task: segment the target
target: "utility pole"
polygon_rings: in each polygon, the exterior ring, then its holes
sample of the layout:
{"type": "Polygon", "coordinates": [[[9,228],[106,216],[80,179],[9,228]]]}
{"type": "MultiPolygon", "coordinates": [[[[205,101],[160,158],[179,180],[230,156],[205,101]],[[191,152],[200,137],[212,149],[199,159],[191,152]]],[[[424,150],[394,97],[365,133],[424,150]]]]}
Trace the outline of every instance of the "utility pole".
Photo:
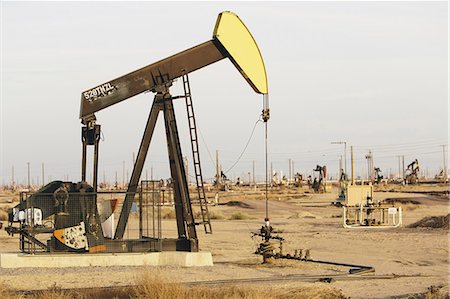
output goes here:
{"type": "Polygon", "coordinates": [[[252,174],[253,178],[252,182],[253,180],[253,185],[256,186],[255,177],[255,160],[253,160],[252,167],[252,174]]]}
{"type": "Polygon", "coordinates": [[[368,174],[368,180],[373,183],[373,157],[371,151],[370,149],[368,155],[365,156],[367,160],[368,174]]]}
{"type": "Polygon", "coordinates": [[[355,185],[354,172],[354,157],[353,146],[351,146],[351,179],[352,185],[355,185]]]}
{"type": "Polygon", "coordinates": [[[123,171],[122,178],[123,182],[121,183],[123,183],[123,187],[125,187],[125,161],[123,161],[123,171]]]}
{"type": "Polygon", "coordinates": [[[402,155],[402,179],[405,180],[405,166],[404,159],[404,155],[402,155]]]}
{"type": "Polygon", "coordinates": [[[151,180],[153,180],[153,166],[151,166],[151,180]]]}
{"type": "Polygon", "coordinates": [[[401,176],[400,178],[401,172],[401,165],[400,160],[401,156],[400,155],[396,156],[398,157],[398,177],[400,180],[401,176]]]}
{"type": "Polygon", "coordinates": [[[31,188],[30,181],[30,162],[27,162],[28,177],[27,178],[28,187],[29,189],[31,188]]]}
{"type": "Polygon", "coordinates": [[[447,173],[446,156],[446,146],[448,145],[441,145],[443,149],[443,176],[444,174],[443,182],[446,183],[447,181],[447,173]]]}
{"type": "Polygon", "coordinates": [[[46,185],[45,184],[45,177],[44,168],[44,164],[42,161],[41,169],[42,167],[41,171],[42,169],[42,186],[46,185]]]}
{"type": "Polygon", "coordinates": [[[216,184],[218,191],[220,188],[220,181],[219,164],[219,152],[220,151],[216,150],[216,184]]]}
{"type": "Polygon", "coordinates": [[[347,154],[346,145],[346,141],[340,141],[336,142],[331,142],[331,144],[344,144],[344,169],[346,176],[347,174],[347,154]]]}
{"type": "Polygon", "coordinates": [[[347,164],[346,160],[347,162],[346,156],[347,158],[346,153],[347,155],[346,146],[346,142],[344,142],[344,162],[345,172],[347,176],[347,164]]]}
{"type": "Polygon", "coordinates": [[[14,190],[15,185],[14,170],[14,164],[12,167],[12,187],[14,190]]]}
{"type": "Polygon", "coordinates": [[[291,166],[291,159],[288,160],[289,164],[289,168],[288,183],[288,187],[290,183],[292,178],[291,175],[292,171],[291,166]]]}

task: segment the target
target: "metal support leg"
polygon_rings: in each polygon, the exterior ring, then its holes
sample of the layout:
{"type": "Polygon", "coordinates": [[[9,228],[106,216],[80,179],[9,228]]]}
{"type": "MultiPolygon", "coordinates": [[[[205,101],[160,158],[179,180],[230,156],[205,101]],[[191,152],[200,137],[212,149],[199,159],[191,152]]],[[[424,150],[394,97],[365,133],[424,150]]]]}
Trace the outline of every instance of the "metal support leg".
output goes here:
{"type": "Polygon", "coordinates": [[[134,166],[130,181],[128,187],[127,192],[122,208],[120,216],[115,233],[114,239],[122,239],[124,234],[128,219],[129,215],[142,171],[150,143],[159,113],[162,108],[162,104],[160,104],[156,94],[149,116],[139,150],[134,166]]]}
{"type": "Polygon", "coordinates": [[[94,154],[93,169],[94,167],[93,174],[93,186],[95,194],[97,192],[98,174],[98,162],[99,146],[100,136],[99,134],[96,138],[94,148],[94,154]]]}
{"type": "Polygon", "coordinates": [[[82,144],[82,168],[81,181],[86,181],[86,163],[87,145],[85,140],[83,137],[82,144]]]}
{"type": "Polygon", "coordinates": [[[174,188],[174,198],[179,238],[187,238],[197,240],[196,228],[191,205],[186,177],[177,127],[173,106],[172,99],[170,98],[164,100],[164,114],[167,140],[169,156],[172,181],[174,188]],[[186,236],[186,228],[188,234],[186,236]]]}

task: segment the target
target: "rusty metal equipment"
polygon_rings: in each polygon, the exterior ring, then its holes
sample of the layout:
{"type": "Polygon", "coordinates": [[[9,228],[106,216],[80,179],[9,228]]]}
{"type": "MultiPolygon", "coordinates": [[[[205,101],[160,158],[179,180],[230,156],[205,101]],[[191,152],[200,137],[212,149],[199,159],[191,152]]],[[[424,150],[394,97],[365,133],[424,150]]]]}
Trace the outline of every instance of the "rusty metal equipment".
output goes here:
{"type": "Polygon", "coordinates": [[[376,202],[373,199],[373,187],[370,183],[369,185],[348,185],[346,191],[346,198],[345,203],[343,206],[343,226],[346,228],[396,228],[402,226],[402,211],[401,207],[397,207],[376,202]]]}
{"type": "Polygon", "coordinates": [[[420,168],[419,167],[419,163],[417,159],[416,159],[408,165],[406,170],[405,171],[405,183],[410,184],[415,184],[419,183],[419,172],[420,168]]]}
{"type": "Polygon", "coordinates": [[[259,245],[255,253],[255,254],[259,254],[263,256],[263,263],[271,263],[274,257],[282,255],[282,251],[284,238],[279,235],[271,235],[277,233],[281,233],[281,231],[275,231],[269,222],[269,218],[265,218],[265,225],[261,226],[258,232],[252,233],[252,238],[258,236],[262,238],[262,241],[259,245]],[[272,240],[279,241],[278,252],[276,252],[276,247],[272,240]]]}
{"type": "Polygon", "coordinates": [[[312,186],[313,190],[317,193],[325,193],[326,191],[326,166],[323,166],[317,165],[315,169],[313,169],[313,171],[318,173],[318,177],[319,178],[315,177],[313,183],[312,181],[312,186]]]}
{"type": "MultiPolygon", "coordinates": [[[[141,252],[166,250],[189,251],[198,251],[197,225],[203,224],[206,233],[212,232],[202,178],[196,123],[193,108],[188,74],[228,57],[254,91],[264,96],[264,111],[268,115],[268,93],[267,78],[263,59],[253,36],[238,16],[231,12],[221,12],[217,19],[212,39],[208,41],[130,73],[82,92],[81,97],[80,118],[83,125],[81,132],[82,148],[82,182],[78,183],[55,181],[48,184],[34,194],[22,199],[20,204],[10,211],[7,231],[11,234],[19,234],[23,240],[23,244],[40,247],[43,251],[80,252],[141,252]],[[103,228],[104,220],[99,212],[98,169],[98,162],[101,127],[96,121],[95,113],[144,92],[155,92],[154,99],[128,186],[124,196],[118,222],[113,232],[106,234],[103,228]],[[160,235],[145,236],[141,233],[137,239],[124,239],[131,211],[136,202],[136,196],[142,171],[159,113],[163,114],[165,126],[171,177],[174,193],[174,200],[178,237],[162,239],[160,235]],[[202,218],[200,222],[195,221],[190,198],[173,103],[174,99],[185,99],[186,102],[197,189],[202,218]],[[93,161],[93,185],[86,184],[87,147],[94,146],[93,161]],[[169,89],[177,78],[183,79],[184,95],[172,96],[169,89]],[[43,234],[50,234],[50,239],[43,240],[43,234]]],[[[144,220],[140,214],[140,227],[144,220]]]]}
{"type": "Polygon", "coordinates": [[[382,182],[383,178],[384,178],[383,173],[381,169],[377,167],[374,168],[375,179],[375,183],[380,184],[382,182]]]}
{"type": "Polygon", "coordinates": [[[316,263],[348,267],[349,268],[349,274],[359,274],[375,272],[375,267],[352,264],[311,259],[311,249],[296,249],[293,254],[283,252],[283,246],[285,239],[280,234],[283,232],[276,230],[271,226],[268,218],[265,218],[265,224],[256,232],[252,233],[252,238],[259,237],[261,238],[261,243],[259,243],[254,253],[263,257],[263,264],[270,264],[279,259],[296,260],[296,261],[316,263]]]}

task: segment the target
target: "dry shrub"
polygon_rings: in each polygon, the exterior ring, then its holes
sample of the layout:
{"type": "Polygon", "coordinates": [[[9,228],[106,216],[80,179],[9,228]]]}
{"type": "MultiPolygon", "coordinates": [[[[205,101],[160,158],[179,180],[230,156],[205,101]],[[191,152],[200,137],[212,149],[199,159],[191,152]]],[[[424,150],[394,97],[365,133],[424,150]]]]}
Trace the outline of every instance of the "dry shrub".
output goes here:
{"type": "Polygon", "coordinates": [[[218,220],[225,219],[224,215],[219,211],[209,211],[210,219],[214,219],[218,220]]]}
{"type": "Polygon", "coordinates": [[[304,287],[288,289],[275,289],[267,285],[263,288],[256,285],[233,285],[213,286],[209,287],[205,286],[195,286],[190,288],[170,279],[159,271],[148,271],[138,277],[137,286],[132,297],[143,298],[168,299],[232,299],[236,298],[255,299],[263,298],[266,299],[283,299],[336,298],[341,299],[346,298],[341,291],[328,287],[317,286],[311,287],[304,287]]]}
{"type": "MultiPolygon", "coordinates": [[[[221,220],[221,219],[225,219],[224,215],[219,211],[208,210],[210,219],[221,220]]],[[[195,218],[199,219],[203,216],[201,216],[201,211],[197,211],[195,214],[195,218]]]]}
{"type": "Polygon", "coordinates": [[[0,210],[0,221],[7,221],[8,219],[8,213],[5,211],[1,209],[0,210]]]}
{"type": "Polygon", "coordinates": [[[176,219],[176,214],[175,209],[166,208],[162,208],[164,209],[161,209],[161,218],[164,219],[176,219]]]}
{"type": "Polygon", "coordinates": [[[343,295],[341,290],[330,287],[316,286],[310,287],[304,287],[291,289],[287,289],[283,292],[277,292],[274,298],[281,299],[343,299],[348,298],[343,295]]]}
{"type": "Polygon", "coordinates": [[[235,212],[237,213],[232,214],[229,219],[232,220],[245,220],[254,219],[247,214],[248,213],[239,212],[235,212]]]}
{"type": "Polygon", "coordinates": [[[14,298],[10,292],[11,292],[11,289],[5,284],[1,282],[0,283],[0,298],[10,299],[14,298]]]}
{"type": "MultiPolygon", "coordinates": [[[[232,299],[238,298],[247,299],[308,299],[335,298],[342,299],[346,298],[341,291],[327,286],[298,287],[278,289],[267,285],[263,288],[257,285],[242,285],[200,286],[188,287],[181,283],[169,278],[158,270],[150,269],[138,276],[136,286],[131,288],[127,287],[105,288],[78,290],[65,290],[60,288],[55,285],[46,290],[39,291],[35,293],[26,295],[26,298],[41,299],[81,299],[94,298],[98,299],[107,298],[141,298],[164,299],[232,299]]],[[[10,299],[15,298],[24,298],[23,295],[12,296],[9,292],[10,289],[0,284],[0,298],[10,299]]],[[[440,297],[425,297],[428,298],[442,298],[440,297]]],[[[437,292],[429,292],[434,294],[437,292]]]]}
{"type": "Polygon", "coordinates": [[[409,294],[396,297],[399,299],[449,299],[450,297],[450,293],[448,287],[449,286],[442,286],[444,285],[437,286],[433,285],[428,288],[426,292],[422,293],[409,294]]]}
{"type": "Polygon", "coordinates": [[[47,289],[35,292],[28,296],[27,297],[27,298],[40,299],[64,299],[73,298],[80,299],[84,297],[84,296],[79,293],[77,293],[73,291],[68,290],[64,290],[55,283],[55,284],[47,289]]]}
{"type": "MultiPolygon", "coordinates": [[[[163,208],[161,211],[161,218],[164,219],[176,219],[176,214],[175,209],[167,208],[163,208]]],[[[219,212],[217,212],[209,211],[210,219],[224,219],[224,216],[219,212]]],[[[201,212],[199,211],[194,214],[195,218],[201,218],[201,212]]]]}
{"type": "Polygon", "coordinates": [[[449,299],[450,297],[450,293],[448,287],[449,286],[432,286],[434,285],[430,286],[425,294],[425,299],[449,299]]]}
{"type": "Polygon", "coordinates": [[[144,298],[165,299],[165,298],[182,299],[187,298],[188,289],[180,283],[173,282],[164,275],[159,271],[152,270],[148,270],[141,275],[137,278],[137,286],[134,292],[134,297],[140,298],[144,298]]]}
{"type": "Polygon", "coordinates": [[[121,298],[133,298],[133,294],[130,293],[129,288],[123,287],[113,288],[81,289],[73,290],[62,289],[55,285],[45,290],[39,291],[30,295],[27,295],[26,298],[39,299],[87,299],[94,298],[98,299],[121,298]]]}
{"type": "Polygon", "coordinates": [[[247,299],[272,298],[277,298],[270,294],[274,292],[269,288],[263,288],[254,286],[234,285],[226,285],[228,286],[210,287],[194,287],[190,289],[188,295],[190,299],[222,299],[222,298],[226,299],[243,298],[247,299]]]}

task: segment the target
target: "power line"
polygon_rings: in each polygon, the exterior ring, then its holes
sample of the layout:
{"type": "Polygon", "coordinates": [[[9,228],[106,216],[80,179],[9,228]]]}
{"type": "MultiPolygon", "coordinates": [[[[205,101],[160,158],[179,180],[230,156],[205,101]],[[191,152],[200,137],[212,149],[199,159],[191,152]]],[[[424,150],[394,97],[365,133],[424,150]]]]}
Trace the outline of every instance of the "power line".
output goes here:
{"type": "Polygon", "coordinates": [[[243,150],[233,165],[227,170],[223,173],[227,173],[235,167],[240,160],[248,146],[252,138],[257,125],[259,122],[263,122],[262,121],[259,116],[258,121],[256,121],[254,125],[251,133],[245,146],[243,150]]]}

